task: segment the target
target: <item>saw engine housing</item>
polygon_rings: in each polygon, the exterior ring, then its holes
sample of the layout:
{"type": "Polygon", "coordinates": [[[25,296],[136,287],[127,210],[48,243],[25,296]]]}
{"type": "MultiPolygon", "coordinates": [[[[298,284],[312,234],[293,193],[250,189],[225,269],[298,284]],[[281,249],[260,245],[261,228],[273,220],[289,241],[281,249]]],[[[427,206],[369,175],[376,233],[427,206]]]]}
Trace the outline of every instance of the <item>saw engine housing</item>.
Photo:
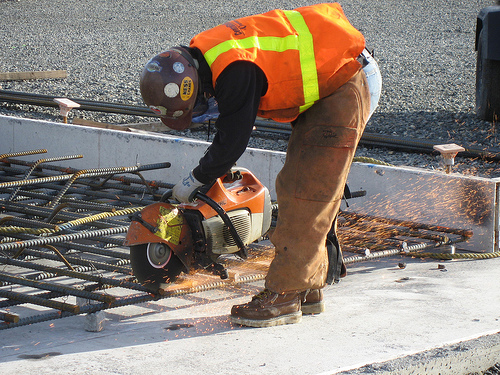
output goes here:
{"type": "Polygon", "coordinates": [[[124,245],[131,248],[131,263],[134,274],[142,284],[157,288],[159,284],[173,281],[182,272],[188,272],[200,268],[211,269],[222,277],[221,266],[216,262],[219,256],[225,254],[236,254],[244,258],[247,252],[243,247],[261,238],[270,228],[272,216],[272,209],[269,191],[248,169],[239,168],[218,179],[205,194],[199,193],[193,203],[177,204],[170,202],[158,202],[146,207],[138,214],[133,217],[124,245]]]}

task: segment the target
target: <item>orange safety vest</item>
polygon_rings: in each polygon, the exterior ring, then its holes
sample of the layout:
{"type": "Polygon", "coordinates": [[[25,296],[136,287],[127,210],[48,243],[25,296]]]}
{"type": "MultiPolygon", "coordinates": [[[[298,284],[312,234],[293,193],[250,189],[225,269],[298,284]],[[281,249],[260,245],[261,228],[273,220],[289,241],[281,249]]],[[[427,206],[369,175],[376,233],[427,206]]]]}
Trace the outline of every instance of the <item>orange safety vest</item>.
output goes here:
{"type": "Polygon", "coordinates": [[[200,33],[191,40],[190,46],[200,49],[212,71],[214,84],[223,70],[231,63],[240,60],[251,61],[260,67],[265,74],[268,82],[267,92],[261,99],[259,107],[258,116],[284,122],[293,121],[301,113],[313,105],[316,101],[329,95],[345,83],[362,67],[356,59],[364,49],[365,43],[363,35],[350,24],[339,3],[326,3],[298,8],[292,11],[282,10],[275,10],[262,14],[237,19],[200,33]]]}

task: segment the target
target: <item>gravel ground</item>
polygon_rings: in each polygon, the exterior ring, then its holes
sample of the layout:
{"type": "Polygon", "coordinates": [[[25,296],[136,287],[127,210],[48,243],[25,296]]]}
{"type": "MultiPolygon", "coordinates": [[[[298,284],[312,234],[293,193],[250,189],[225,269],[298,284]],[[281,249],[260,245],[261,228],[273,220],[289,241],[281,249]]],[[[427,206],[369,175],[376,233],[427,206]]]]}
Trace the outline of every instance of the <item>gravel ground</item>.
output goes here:
{"type": "MultiPolygon", "coordinates": [[[[138,105],[142,105],[138,84],[139,73],[149,58],[170,46],[189,43],[190,38],[198,32],[231,19],[277,8],[293,8],[310,4],[309,1],[248,0],[174,1],[128,0],[94,0],[82,2],[62,0],[0,0],[1,17],[0,30],[1,49],[0,72],[50,70],[68,70],[67,79],[12,81],[0,82],[0,89],[138,105]]],[[[390,0],[342,0],[341,5],[354,26],[363,32],[380,65],[383,78],[383,90],[380,106],[366,127],[369,132],[414,139],[432,140],[435,144],[452,143],[497,149],[500,139],[499,124],[479,120],[474,112],[476,55],[474,48],[476,20],[479,9],[494,4],[494,0],[430,0],[412,1],[390,0]]],[[[439,158],[435,155],[396,152],[381,148],[360,147],[356,156],[369,156],[392,164],[435,169],[441,169],[439,158]]],[[[0,114],[59,121],[57,109],[0,102],[0,114]]],[[[492,178],[500,177],[499,163],[458,157],[453,171],[492,178]]],[[[73,111],[72,115],[91,120],[117,124],[148,122],[150,118],[107,114],[85,111],[73,111]]],[[[268,137],[264,139],[255,137],[251,142],[252,147],[286,150],[286,137],[268,137]]],[[[206,130],[184,131],[187,136],[206,137],[206,130]]]]}

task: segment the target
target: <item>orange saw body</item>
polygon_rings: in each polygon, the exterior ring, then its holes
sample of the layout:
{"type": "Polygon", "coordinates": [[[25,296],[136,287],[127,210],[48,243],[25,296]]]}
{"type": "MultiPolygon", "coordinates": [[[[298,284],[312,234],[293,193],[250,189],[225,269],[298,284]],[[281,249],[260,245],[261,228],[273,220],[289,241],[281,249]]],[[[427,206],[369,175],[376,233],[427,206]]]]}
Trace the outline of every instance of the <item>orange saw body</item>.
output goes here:
{"type": "Polygon", "coordinates": [[[197,198],[193,203],[179,204],[167,202],[159,202],[148,206],[139,213],[133,216],[124,245],[130,247],[131,263],[134,274],[140,282],[154,290],[161,284],[171,282],[181,273],[201,268],[208,269],[224,278],[227,274],[221,265],[217,263],[217,258],[223,254],[235,254],[245,258],[246,253],[245,246],[261,238],[269,229],[271,222],[272,210],[269,190],[248,170],[239,168],[218,179],[205,194],[197,192],[197,198]]]}

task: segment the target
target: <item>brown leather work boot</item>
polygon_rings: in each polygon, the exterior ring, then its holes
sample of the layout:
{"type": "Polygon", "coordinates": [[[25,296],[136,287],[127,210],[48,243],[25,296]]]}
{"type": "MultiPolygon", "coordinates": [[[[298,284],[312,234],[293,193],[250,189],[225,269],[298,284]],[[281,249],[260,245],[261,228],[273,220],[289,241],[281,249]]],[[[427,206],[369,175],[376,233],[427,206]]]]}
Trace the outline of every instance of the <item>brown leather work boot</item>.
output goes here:
{"type": "Polygon", "coordinates": [[[267,327],[300,322],[302,317],[299,293],[294,292],[292,293],[278,294],[273,292],[268,289],[266,289],[253,297],[251,301],[245,304],[237,305],[232,307],[230,319],[232,323],[253,327],[267,327]]]}
{"type": "Polygon", "coordinates": [[[323,299],[323,289],[311,289],[311,290],[300,293],[301,301],[302,302],[301,306],[302,314],[317,314],[321,313],[325,311],[325,305],[323,299]]]}

